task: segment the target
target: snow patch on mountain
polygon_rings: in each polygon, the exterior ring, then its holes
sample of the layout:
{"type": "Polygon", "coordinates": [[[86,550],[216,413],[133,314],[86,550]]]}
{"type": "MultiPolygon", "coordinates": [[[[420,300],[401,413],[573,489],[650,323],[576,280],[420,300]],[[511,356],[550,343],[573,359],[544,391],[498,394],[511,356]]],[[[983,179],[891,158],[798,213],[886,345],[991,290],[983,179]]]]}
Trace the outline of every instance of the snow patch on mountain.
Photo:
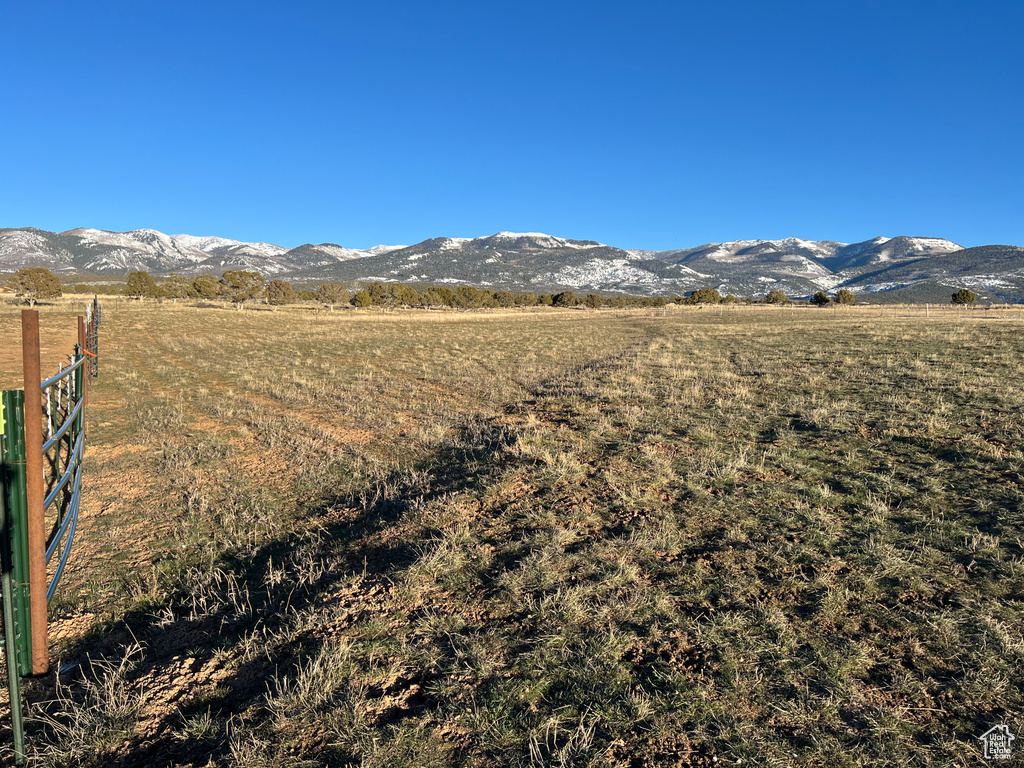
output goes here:
{"type": "Polygon", "coordinates": [[[671,285],[685,285],[689,280],[661,277],[647,270],[637,267],[632,260],[621,258],[619,259],[592,259],[578,266],[567,266],[556,272],[547,273],[544,278],[554,284],[575,288],[609,289],[623,285],[651,288],[663,286],[667,283],[671,285]]]}
{"type": "Polygon", "coordinates": [[[700,272],[686,265],[680,264],[669,265],[669,268],[686,274],[693,277],[705,279],[714,277],[711,275],[700,272]]]}
{"type": "Polygon", "coordinates": [[[835,288],[845,282],[846,278],[839,274],[829,274],[811,278],[811,282],[820,288],[827,291],[835,288]]]}
{"type": "Polygon", "coordinates": [[[471,238],[446,237],[439,246],[439,250],[453,250],[460,249],[466,243],[470,242],[471,238]]]}
{"type": "Polygon", "coordinates": [[[798,266],[794,274],[812,279],[821,277],[825,277],[831,274],[830,270],[809,258],[796,254],[786,254],[781,257],[780,261],[787,265],[791,263],[798,266]]]}
{"type": "Polygon", "coordinates": [[[891,281],[887,282],[875,283],[859,287],[860,292],[875,293],[893,290],[907,287],[913,284],[913,281],[909,282],[905,281],[891,281]]]}
{"type": "Polygon", "coordinates": [[[707,258],[716,261],[731,263],[743,262],[751,259],[755,257],[740,254],[737,252],[761,244],[767,241],[754,240],[756,241],[735,241],[728,243],[716,244],[712,244],[712,250],[704,255],[707,258]]]}
{"type": "Polygon", "coordinates": [[[0,242],[0,256],[6,257],[11,256],[16,256],[22,261],[30,260],[39,257],[50,257],[46,249],[47,243],[46,239],[37,233],[20,230],[12,230],[6,234],[0,242]]]}
{"type": "Polygon", "coordinates": [[[939,238],[929,238],[907,237],[888,239],[878,251],[877,261],[882,262],[891,261],[898,257],[905,257],[909,255],[920,254],[950,253],[961,249],[962,247],[955,243],[939,238]]]}
{"type": "MultiPolygon", "coordinates": [[[[544,233],[533,232],[521,233],[506,231],[501,231],[490,237],[510,240],[524,238],[530,238],[540,240],[560,240],[544,233]]],[[[473,238],[476,239],[486,239],[485,237],[473,238]]]]}
{"type": "Polygon", "coordinates": [[[916,251],[931,250],[938,250],[950,252],[961,250],[962,246],[946,239],[938,238],[911,237],[907,240],[913,241],[912,249],[916,251]]]}
{"type": "Polygon", "coordinates": [[[339,261],[345,261],[362,258],[366,257],[366,252],[361,250],[351,249],[332,244],[322,244],[316,247],[317,251],[328,255],[339,261]]]}
{"type": "Polygon", "coordinates": [[[236,250],[243,248],[268,256],[275,257],[286,253],[289,249],[273,244],[262,242],[245,242],[213,236],[196,236],[184,234],[170,236],[170,240],[182,247],[194,249],[208,253],[223,249],[236,250]]]}
{"type": "Polygon", "coordinates": [[[649,260],[657,257],[658,252],[641,249],[625,249],[625,253],[627,253],[629,257],[635,260],[649,260]]]}
{"type": "Polygon", "coordinates": [[[364,255],[373,256],[388,253],[392,251],[399,250],[409,247],[408,245],[388,245],[380,244],[361,251],[364,255]]]}
{"type": "Polygon", "coordinates": [[[585,249],[600,247],[598,243],[574,241],[561,238],[542,233],[531,232],[527,233],[519,233],[503,231],[491,236],[474,238],[473,241],[497,240],[514,241],[527,240],[529,246],[537,248],[560,248],[585,249]]]}

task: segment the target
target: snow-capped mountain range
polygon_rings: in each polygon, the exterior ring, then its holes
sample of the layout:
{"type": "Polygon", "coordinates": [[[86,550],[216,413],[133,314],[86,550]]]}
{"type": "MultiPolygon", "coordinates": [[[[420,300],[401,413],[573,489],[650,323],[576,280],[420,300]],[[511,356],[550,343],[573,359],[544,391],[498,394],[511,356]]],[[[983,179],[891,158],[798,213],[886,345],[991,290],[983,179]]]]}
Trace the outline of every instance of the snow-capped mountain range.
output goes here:
{"type": "Polygon", "coordinates": [[[308,244],[292,249],[264,242],[244,242],[212,236],[201,237],[186,234],[168,235],[149,228],[120,233],[87,228],[79,228],[57,233],[30,228],[0,229],[0,270],[8,271],[26,266],[46,266],[56,273],[75,274],[120,275],[143,269],[157,275],[175,273],[192,274],[240,269],[257,271],[268,276],[286,274],[305,268],[375,255],[403,247],[382,245],[366,250],[349,249],[333,244],[308,244]]]}
{"type": "Polygon", "coordinates": [[[739,296],[759,297],[776,287],[797,298],[845,287],[857,293],[902,300],[947,300],[951,288],[968,287],[994,300],[1024,301],[1024,247],[990,246],[966,249],[948,240],[931,237],[878,237],[856,244],[798,239],[734,241],[666,251],[623,249],[593,241],[566,239],[542,233],[500,232],[486,237],[438,237],[413,245],[381,245],[368,249],[353,249],[330,243],[306,244],[290,249],[275,244],[242,242],[223,238],[165,234],[148,228],[121,233],[85,228],[56,233],[30,228],[0,229],[0,271],[11,272],[24,266],[44,266],[63,276],[119,276],[141,269],[156,275],[214,273],[240,268],[298,282],[382,280],[426,284],[462,284],[540,292],[563,290],[636,293],[648,295],[677,295],[708,286],[739,296]]]}

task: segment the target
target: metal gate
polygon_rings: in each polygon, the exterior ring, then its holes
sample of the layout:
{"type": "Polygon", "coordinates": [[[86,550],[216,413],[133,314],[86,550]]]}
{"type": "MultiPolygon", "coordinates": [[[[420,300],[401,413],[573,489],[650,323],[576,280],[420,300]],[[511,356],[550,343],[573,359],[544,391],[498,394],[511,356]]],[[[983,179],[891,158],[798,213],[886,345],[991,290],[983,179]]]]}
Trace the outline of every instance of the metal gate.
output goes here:
{"type": "Polygon", "coordinates": [[[47,608],[66,566],[74,540],[81,498],[88,379],[98,373],[98,336],[100,309],[96,299],[83,317],[78,318],[78,344],[53,376],[41,381],[38,311],[22,311],[23,390],[7,390],[0,393],[0,550],[4,630],[3,643],[7,663],[16,763],[26,764],[20,676],[46,674],[49,668],[47,608]]]}

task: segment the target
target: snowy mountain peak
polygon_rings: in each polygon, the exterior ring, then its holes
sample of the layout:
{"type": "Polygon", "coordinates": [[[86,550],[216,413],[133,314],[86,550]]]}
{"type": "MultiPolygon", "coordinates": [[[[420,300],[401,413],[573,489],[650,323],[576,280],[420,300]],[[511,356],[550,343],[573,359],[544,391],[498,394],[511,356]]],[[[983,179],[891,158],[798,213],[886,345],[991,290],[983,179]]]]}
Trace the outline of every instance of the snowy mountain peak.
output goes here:
{"type": "Polygon", "coordinates": [[[470,242],[471,238],[445,237],[442,241],[440,248],[442,250],[450,250],[459,249],[465,243],[470,242]]]}
{"type": "Polygon", "coordinates": [[[506,248],[549,249],[564,248],[581,249],[598,247],[602,244],[592,241],[581,241],[561,238],[544,233],[534,232],[521,233],[502,231],[493,235],[482,237],[472,238],[473,242],[487,247],[494,246],[506,248]]]}
{"type": "MultiPolygon", "coordinates": [[[[951,252],[963,249],[963,246],[948,240],[942,238],[924,237],[904,237],[895,239],[901,239],[910,242],[914,250],[937,250],[951,252]]],[[[888,240],[885,242],[892,242],[888,240]]]]}
{"type": "Polygon", "coordinates": [[[795,237],[789,237],[781,240],[771,241],[774,245],[785,247],[791,247],[802,248],[810,250],[823,250],[821,243],[814,241],[810,241],[795,237]]]}
{"type": "Polygon", "coordinates": [[[156,230],[144,228],[144,229],[133,230],[123,233],[127,236],[145,241],[157,240],[165,242],[170,241],[171,238],[167,235],[156,230]]]}
{"type": "Polygon", "coordinates": [[[241,241],[237,241],[213,236],[196,236],[185,234],[171,235],[171,240],[184,247],[192,248],[203,251],[209,251],[219,247],[239,245],[241,241]]]}
{"type": "Polygon", "coordinates": [[[364,250],[363,253],[367,255],[377,255],[387,253],[396,250],[400,250],[409,246],[405,245],[390,245],[380,244],[364,250]]]}
{"type": "Polygon", "coordinates": [[[186,234],[170,235],[170,240],[180,247],[193,249],[208,253],[218,253],[224,251],[235,251],[244,250],[262,254],[268,256],[280,256],[289,249],[277,245],[263,242],[245,242],[212,236],[194,236],[186,234]]]}
{"type": "Polygon", "coordinates": [[[518,241],[527,241],[535,247],[564,247],[571,241],[544,233],[534,232],[526,232],[522,233],[502,231],[487,237],[474,238],[477,240],[493,240],[518,241]]]}
{"type": "MultiPolygon", "coordinates": [[[[502,231],[490,236],[494,238],[509,239],[529,238],[542,239],[558,239],[544,233],[531,232],[525,233],[519,233],[506,231],[502,231]]],[[[486,239],[484,238],[476,238],[479,239],[486,239]]]]}
{"type": "Polygon", "coordinates": [[[45,266],[63,275],[122,275],[141,269],[158,276],[174,272],[190,275],[234,269],[257,270],[268,279],[279,277],[309,285],[322,280],[349,281],[395,280],[417,284],[462,284],[538,292],[571,289],[679,296],[696,288],[711,287],[740,296],[758,297],[777,287],[795,298],[845,286],[860,293],[916,290],[920,283],[931,301],[944,298],[952,287],[983,287],[999,297],[1024,297],[1023,249],[989,245],[966,250],[946,239],[931,237],[877,237],[854,244],[789,237],[776,240],[740,240],[669,251],[624,250],[592,241],[567,239],[539,232],[502,231],[483,237],[437,237],[409,246],[380,244],[362,251],[330,243],[306,244],[290,249],[264,242],[245,242],[213,236],[167,235],[149,228],[119,233],[84,227],[57,233],[31,228],[0,229],[0,270],[9,272],[27,266],[45,266]]]}

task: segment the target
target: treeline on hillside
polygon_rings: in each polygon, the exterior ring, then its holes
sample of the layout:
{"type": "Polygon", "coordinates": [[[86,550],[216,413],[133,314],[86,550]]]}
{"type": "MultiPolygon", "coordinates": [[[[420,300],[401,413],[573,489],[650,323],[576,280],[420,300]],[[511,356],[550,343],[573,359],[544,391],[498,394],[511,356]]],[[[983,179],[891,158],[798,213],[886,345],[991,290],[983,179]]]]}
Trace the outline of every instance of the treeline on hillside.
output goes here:
{"type": "MultiPolygon", "coordinates": [[[[772,289],[761,299],[739,299],[731,294],[724,296],[715,288],[702,288],[680,296],[641,297],[637,296],[603,296],[591,293],[581,297],[570,291],[539,293],[482,289],[466,285],[455,287],[430,285],[417,287],[408,284],[376,282],[356,287],[330,282],[321,283],[313,289],[296,289],[287,281],[278,278],[267,282],[261,274],[253,271],[227,271],[222,275],[203,274],[189,278],[174,274],[158,282],[145,271],[132,272],[125,282],[99,285],[87,283],[65,286],[47,268],[23,268],[8,279],[7,287],[29,301],[60,297],[63,292],[149,298],[224,300],[240,305],[254,300],[276,306],[301,302],[312,302],[330,306],[379,307],[450,307],[460,309],[545,306],[602,308],[662,307],[669,303],[692,305],[745,303],[794,304],[781,289],[772,289]]],[[[857,299],[849,289],[840,289],[832,296],[821,290],[806,302],[816,306],[853,305],[857,299]]],[[[973,305],[976,295],[967,288],[952,295],[952,304],[973,305]]]]}
{"type": "Polygon", "coordinates": [[[449,307],[462,309],[542,306],[575,307],[660,307],[675,299],[671,297],[605,297],[592,293],[579,298],[572,290],[554,293],[516,293],[505,290],[487,290],[465,285],[454,288],[446,286],[415,287],[407,284],[375,282],[357,288],[330,282],[320,284],[313,289],[295,289],[288,281],[277,279],[266,282],[259,273],[247,271],[228,271],[221,276],[201,275],[191,278],[173,275],[159,282],[146,272],[132,272],[123,286],[79,284],[70,289],[75,292],[116,294],[136,298],[155,298],[225,300],[238,304],[254,301],[264,301],[271,305],[282,305],[300,302],[312,302],[332,306],[350,305],[356,307],[449,307]]]}

